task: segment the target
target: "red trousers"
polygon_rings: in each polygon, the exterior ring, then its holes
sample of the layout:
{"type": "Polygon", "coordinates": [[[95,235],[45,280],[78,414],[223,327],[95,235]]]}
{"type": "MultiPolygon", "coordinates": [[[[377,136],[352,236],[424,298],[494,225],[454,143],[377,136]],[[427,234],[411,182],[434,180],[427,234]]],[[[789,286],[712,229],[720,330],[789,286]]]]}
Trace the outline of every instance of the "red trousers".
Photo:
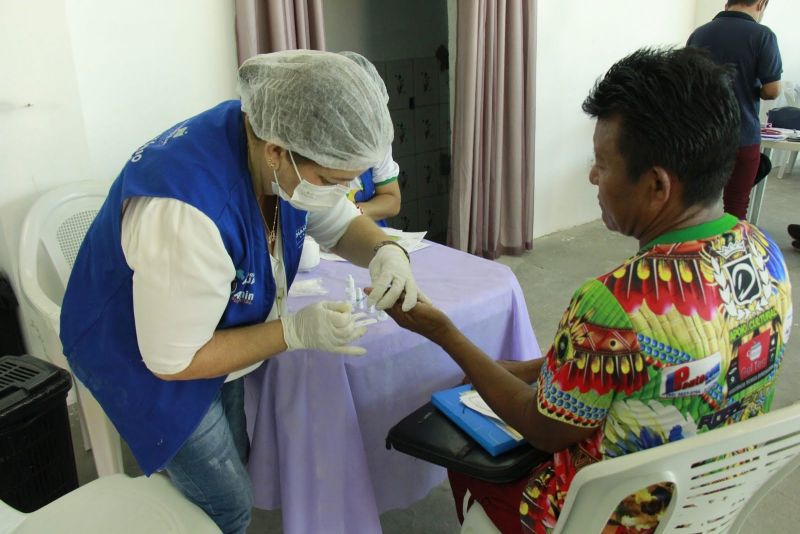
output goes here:
{"type": "Polygon", "coordinates": [[[737,154],[735,166],[729,179],[724,189],[723,199],[724,205],[724,211],[742,219],[746,218],[750,198],[750,194],[754,184],[760,161],[760,144],[739,147],[737,154]]]}
{"type": "Polygon", "coordinates": [[[497,484],[482,481],[461,473],[448,470],[448,475],[460,524],[464,521],[462,506],[463,500],[467,490],[470,490],[470,506],[473,501],[478,501],[497,528],[504,534],[519,534],[522,530],[520,515],[520,503],[522,499],[522,494],[528,483],[529,477],[525,476],[521,480],[507,484],[497,484]]]}

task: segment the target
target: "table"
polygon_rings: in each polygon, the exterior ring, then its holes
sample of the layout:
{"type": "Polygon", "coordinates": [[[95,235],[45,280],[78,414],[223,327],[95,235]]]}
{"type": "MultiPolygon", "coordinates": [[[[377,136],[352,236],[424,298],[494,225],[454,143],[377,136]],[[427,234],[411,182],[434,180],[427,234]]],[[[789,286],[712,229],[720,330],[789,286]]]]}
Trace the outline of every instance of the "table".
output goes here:
{"type": "MultiPolygon", "coordinates": [[[[800,142],[768,140],[762,140],[761,144],[762,152],[769,157],[774,149],[780,149],[792,152],[789,162],[790,168],[794,163],[797,156],[797,152],[800,151],[800,142]]],[[[755,191],[751,199],[749,209],[749,221],[754,224],[758,223],[763,200],[764,193],[769,176],[769,174],[755,186],[755,191]]],[[[782,179],[785,169],[782,165],[777,174],[778,179],[782,179]]]]}
{"type": "MultiPolygon", "coordinates": [[[[371,326],[359,343],[369,350],[365,356],[357,357],[310,351],[296,351],[275,357],[246,377],[246,409],[251,446],[248,468],[254,485],[255,505],[263,509],[282,508],[283,528],[288,534],[329,533],[380,533],[379,514],[390,509],[403,508],[425,497],[429,491],[445,479],[444,469],[385,448],[385,438],[392,425],[429,400],[432,392],[458,384],[463,375],[449,357],[436,345],[388,320],[371,326]]],[[[432,243],[430,247],[411,253],[413,270],[420,287],[477,345],[494,358],[521,360],[541,357],[520,286],[509,267],[432,243]]],[[[369,272],[348,263],[323,261],[313,272],[300,274],[298,279],[322,277],[330,294],[320,297],[289,298],[289,307],[294,311],[318,299],[343,299],[346,276],[352,273],[359,287],[369,286],[369,272]]]]}

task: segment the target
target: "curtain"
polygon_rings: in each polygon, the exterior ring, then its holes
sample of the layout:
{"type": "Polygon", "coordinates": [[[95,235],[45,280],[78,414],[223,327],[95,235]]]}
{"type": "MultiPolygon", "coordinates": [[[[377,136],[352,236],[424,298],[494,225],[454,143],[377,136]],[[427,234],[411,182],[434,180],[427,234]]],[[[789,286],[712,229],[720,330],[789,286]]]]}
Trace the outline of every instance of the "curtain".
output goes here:
{"type": "Polygon", "coordinates": [[[236,0],[236,29],[239,64],[256,54],[293,49],[308,49],[325,50],[325,43],[322,0],[236,0]]]}
{"type": "Polygon", "coordinates": [[[531,249],[533,228],[535,90],[535,0],[461,0],[457,6],[457,35],[453,124],[453,165],[448,238],[448,243],[455,248],[492,259],[504,254],[517,255],[531,249]]]}

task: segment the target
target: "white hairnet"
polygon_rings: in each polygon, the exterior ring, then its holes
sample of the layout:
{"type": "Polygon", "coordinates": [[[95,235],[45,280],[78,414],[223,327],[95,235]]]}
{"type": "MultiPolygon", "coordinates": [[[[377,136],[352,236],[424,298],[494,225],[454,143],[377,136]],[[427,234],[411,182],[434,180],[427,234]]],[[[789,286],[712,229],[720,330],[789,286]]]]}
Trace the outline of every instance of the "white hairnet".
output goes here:
{"type": "Polygon", "coordinates": [[[242,109],[248,116],[254,133],[260,138],[298,153],[325,167],[343,170],[360,170],[374,166],[384,159],[393,139],[393,127],[387,106],[388,98],[383,82],[353,60],[335,53],[306,50],[293,50],[255,56],[245,61],[239,69],[238,89],[242,102],[242,109]]]}
{"type": "Polygon", "coordinates": [[[342,51],[337,53],[353,61],[366,71],[369,75],[381,89],[383,95],[387,102],[389,98],[385,84],[374,65],[367,58],[362,55],[352,51],[342,51]]]}

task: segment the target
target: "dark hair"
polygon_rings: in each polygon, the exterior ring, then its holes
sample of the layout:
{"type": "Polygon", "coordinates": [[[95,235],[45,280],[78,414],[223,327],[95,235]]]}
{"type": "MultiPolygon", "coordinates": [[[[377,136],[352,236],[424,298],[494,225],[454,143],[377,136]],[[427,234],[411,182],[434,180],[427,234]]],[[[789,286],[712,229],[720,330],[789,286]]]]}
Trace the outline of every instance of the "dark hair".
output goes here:
{"type": "Polygon", "coordinates": [[[752,6],[756,4],[760,0],[727,0],[726,7],[730,7],[734,5],[741,5],[752,6]]]}
{"type": "Polygon", "coordinates": [[[314,160],[308,157],[303,155],[296,151],[292,150],[290,150],[290,151],[294,158],[296,164],[297,163],[310,163],[318,165],[314,160]]]}
{"type": "Polygon", "coordinates": [[[582,106],[587,115],[601,119],[620,118],[619,151],[625,161],[628,178],[635,181],[650,167],[660,166],[674,173],[684,186],[683,202],[686,207],[697,204],[710,205],[717,201],[732,171],[740,139],[740,109],[734,94],[729,71],[713,62],[706,51],[695,48],[669,49],[643,48],[619,61],[597,82],[582,106]]]}

